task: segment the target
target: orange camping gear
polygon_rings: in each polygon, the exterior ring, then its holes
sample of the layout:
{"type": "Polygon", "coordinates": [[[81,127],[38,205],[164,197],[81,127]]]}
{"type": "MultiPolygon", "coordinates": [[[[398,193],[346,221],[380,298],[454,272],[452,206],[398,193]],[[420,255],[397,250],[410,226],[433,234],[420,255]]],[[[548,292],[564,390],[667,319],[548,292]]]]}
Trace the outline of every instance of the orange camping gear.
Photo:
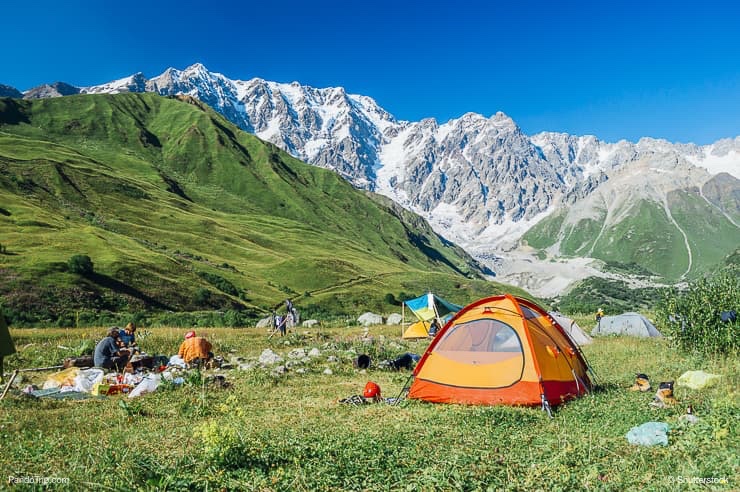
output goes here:
{"type": "Polygon", "coordinates": [[[378,384],[372,382],[368,382],[365,386],[363,394],[364,398],[370,398],[381,397],[381,390],[378,384]]]}

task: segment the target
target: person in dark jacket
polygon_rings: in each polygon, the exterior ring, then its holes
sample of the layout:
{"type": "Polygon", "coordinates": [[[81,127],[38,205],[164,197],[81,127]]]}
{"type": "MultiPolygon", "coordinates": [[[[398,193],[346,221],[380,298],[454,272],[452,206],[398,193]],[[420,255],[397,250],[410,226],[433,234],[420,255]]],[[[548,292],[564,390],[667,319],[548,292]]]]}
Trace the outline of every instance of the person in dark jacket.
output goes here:
{"type": "Polygon", "coordinates": [[[94,363],[95,367],[101,367],[107,369],[114,369],[121,372],[129,360],[130,354],[128,351],[120,349],[120,328],[115,328],[111,328],[107,336],[96,345],[94,353],[94,363]]]}

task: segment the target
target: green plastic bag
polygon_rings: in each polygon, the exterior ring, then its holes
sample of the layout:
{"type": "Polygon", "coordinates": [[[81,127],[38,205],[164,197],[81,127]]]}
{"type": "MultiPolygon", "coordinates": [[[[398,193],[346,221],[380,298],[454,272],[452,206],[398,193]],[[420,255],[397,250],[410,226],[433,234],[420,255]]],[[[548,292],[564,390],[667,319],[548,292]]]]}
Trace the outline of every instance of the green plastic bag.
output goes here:
{"type": "Polygon", "coordinates": [[[696,390],[713,385],[721,378],[721,376],[704,372],[705,371],[687,371],[679,377],[676,383],[679,386],[684,386],[696,390]]]}

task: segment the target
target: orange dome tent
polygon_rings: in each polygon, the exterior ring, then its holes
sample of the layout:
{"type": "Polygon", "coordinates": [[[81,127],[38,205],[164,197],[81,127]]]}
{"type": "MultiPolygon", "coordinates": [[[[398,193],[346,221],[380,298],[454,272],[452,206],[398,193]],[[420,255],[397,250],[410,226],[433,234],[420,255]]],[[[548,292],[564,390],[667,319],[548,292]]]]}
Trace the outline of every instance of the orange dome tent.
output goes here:
{"type": "Polygon", "coordinates": [[[492,405],[500,404],[533,406],[542,405],[546,410],[565,401],[585,394],[592,386],[587,373],[588,365],[578,346],[561,326],[541,308],[530,301],[509,295],[500,295],[483,299],[466,306],[447,322],[425,352],[414,371],[414,378],[408,397],[432,402],[492,405]]]}

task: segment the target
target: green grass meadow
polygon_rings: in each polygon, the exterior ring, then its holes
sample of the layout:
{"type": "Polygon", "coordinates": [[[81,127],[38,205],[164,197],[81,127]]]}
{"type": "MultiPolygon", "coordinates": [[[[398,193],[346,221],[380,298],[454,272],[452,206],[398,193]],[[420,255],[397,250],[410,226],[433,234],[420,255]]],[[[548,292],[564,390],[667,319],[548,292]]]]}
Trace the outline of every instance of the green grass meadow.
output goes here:
{"type": "Polygon", "coordinates": [[[73,326],[82,311],[82,326],[101,315],[168,312],[234,311],[253,321],[269,313],[271,308],[290,296],[303,311],[351,312],[357,304],[374,309],[391,307],[384,297],[452,285],[441,294],[463,303],[481,296],[478,292],[491,289],[479,264],[460,248],[439,238],[427,223],[386,198],[355,189],[336,173],[300,162],[278,148],[236,128],[206,106],[190,98],[165,98],[150,94],[124,94],[112,96],[79,96],[29,101],[0,98],[0,277],[0,300],[6,315],[17,326],[73,326]],[[94,265],[94,275],[80,275],[67,268],[70,257],[88,255],[94,265]]]}
{"type": "MultiPolygon", "coordinates": [[[[220,370],[232,386],[225,388],[200,382],[212,372],[186,375],[186,384],[133,399],[118,396],[82,401],[35,400],[14,390],[0,403],[0,475],[4,488],[8,477],[36,476],[69,478],[69,490],[647,490],[736,490],[740,487],[738,441],[738,378],[740,371],[737,357],[709,359],[673,351],[669,340],[599,339],[583,349],[600,379],[595,393],[557,408],[552,419],[539,409],[428,404],[416,401],[355,406],[338,403],[341,398],[361,393],[366,381],[377,381],[386,397],[397,397],[411,373],[386,371],[375,366],[364,372],[352,367],[357,354],[368,353],[375,363],[408,352],[423,354],[428,341],[402,341],[399,326],[370,327],[366,337],[361,327],[299,329],[285,338],[269,337],[264,329],[198,329],[214,343],[215,353],[253,363],[267,347],[294,363],[283,375],[269,368],[220,370]],[[723,376],[717,385],[698,391],[676,386],[677,405],[664,410],[649,406],[654,394],[628,391],[636,372],[647,372],[656,387],[659,381],[676,380],[684,371],[700,369],[723,376]],[[630,428],[653,420],[670,424],[669,446],[641,447],[630,445],[624,437],[630,428]],[[701,420],[692,426],[678,420],[690,403],[701,420]],[[289,359],[291,349],[319,349],[317,357],[289,359]]],[[[6,370],[55,364],[105,332],[101,329],[12,329],[19,353],[6,359],[6,370]]],[[[149,353],[173,354],[186,328],[142,328],[139,343],[149,353]]],[[[22,385],[42,383],[49,373],[24,372],[22,385]]],[[[33,485],[7,486],[13,490],[41,488],[33,485]]],[[[585,318],[576,320],[586,329],[591,323],[585,318]]]]}

